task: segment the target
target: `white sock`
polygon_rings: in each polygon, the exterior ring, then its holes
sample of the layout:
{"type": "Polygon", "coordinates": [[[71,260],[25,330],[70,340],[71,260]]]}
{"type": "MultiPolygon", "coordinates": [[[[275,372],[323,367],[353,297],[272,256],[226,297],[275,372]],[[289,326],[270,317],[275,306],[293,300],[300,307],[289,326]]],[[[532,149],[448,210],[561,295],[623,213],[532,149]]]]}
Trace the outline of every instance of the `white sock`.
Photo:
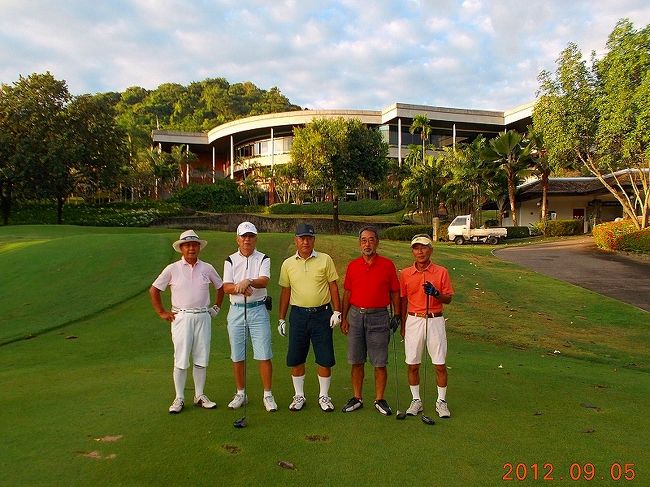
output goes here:
{"type": "Polygon", "coordinates": [[[304,383],[305,377],[304,375],[302,376],[292,376],[293,385],[294,387],[296,397],[297,396],[304,396],[304,383]]]}
{"type": "Polygon", "coordinates": [[[331,381],[331,376],[329,377],[324,377],[318,376],[319,381],[320,389],[319,397],[326,396],[328,396],[328,393],[331,381]]]}
{"type": "Polygon", "coordinates": [[[193,376],[195,388],[195,397],[199,397],[204,394],[204,390],[206,379],[206,368],[200,366],[194,365],[193,370],[193,376]]]}
{"type": "Polygon", "coordinates": [[[410,385],[410,388],[413,400],[420,399],[419,384],[417,385],[410,385]]]}
{"type": "Polygon", "coordinates": [[[264,397],[267,397],[272,396],[272,391],[270,390],[264,390],[264,397]]]}
{"type": "Polygon", "coordinates": [[[447,387],[442,387],[438,386],[437,388],[438,392],[438,400],[441,401],[446,401],[446,393],[447,387]]]}
{"type": "Polygon", "coordinates": [[[245,389],[237,389],[237,394],[239,395],[243,395],[241,396],[245,395],[245,389]]]}
{"type": "Polygon", "coordinates": [[[184,399],[184,390],[186,381],[187,373],[187,369],[181,369],[174,367],[173,372],[173,379],[176,393],[176,397],[179,398],[184,399]]]}

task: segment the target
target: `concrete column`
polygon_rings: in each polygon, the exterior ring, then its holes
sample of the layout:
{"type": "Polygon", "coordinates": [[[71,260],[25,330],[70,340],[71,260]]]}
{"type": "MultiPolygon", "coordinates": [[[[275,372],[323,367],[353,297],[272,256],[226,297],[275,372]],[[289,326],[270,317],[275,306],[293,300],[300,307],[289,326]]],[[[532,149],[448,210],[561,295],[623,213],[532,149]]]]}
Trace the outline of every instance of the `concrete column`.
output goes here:
{"type": "Polygon", "coordinates": [[[402,163],[401,146],[402,148],[402,133],[401,118],[398,118],[398,167],[401,167],[402,163]]]}
{"type": "Polygon", "coordinates": [[[234,139],[232,135],[230,137],[230,167],[231,165],[230,178],[234,180],[234,139]]]}

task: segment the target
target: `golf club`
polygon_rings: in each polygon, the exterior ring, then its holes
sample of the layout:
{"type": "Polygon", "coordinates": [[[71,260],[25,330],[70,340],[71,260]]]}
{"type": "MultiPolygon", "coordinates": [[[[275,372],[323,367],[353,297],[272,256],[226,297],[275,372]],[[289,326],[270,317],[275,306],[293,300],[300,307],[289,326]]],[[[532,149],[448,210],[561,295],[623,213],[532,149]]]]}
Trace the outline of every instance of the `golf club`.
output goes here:
{"type": "MultiPolygon", "coordinates": [[[[434,425],[435,421],[429,416],[425,415],[424,402],[426,398],[427,367],[426,361],[424,358],[424,352],[423,357],[422,363],[424,366],[424,371],[423,376],[424,378],[422,386],[422,413],[421,418],[422,422],[428,425],[434,425]]],[[[429,312],[429,300],[430,296],[426,293],[426,301],[425,324],[425,342],[427,353],[429,353],[428,326],[429,312]]]]}
{"type": "MultiPolygon", "coordinates": [[[[247,298],[244,293],[244,329],[245,333],[244,338],[244,391],[246,391],[247,385],[247,337],[248,333],[247,316],[247,298]]],[[[247,400],[244,400],[244,416],[241,418],[234,421],[233,426],[238,429],[245,428],[247,425],[246,419],[247,407],[247,400]]]]}
{"type": "Polygon", "coordinates": [[[406,412],[401,412],[399,408],[400,406],[399,398],[398,371],[397,359],[395,334],[398,330],[394,330],[391,339],[393,342],[393,350],[395,369],[396,398],[397,407],[396,414],[396,420],[402,420],[406,419],[406,412]]]}

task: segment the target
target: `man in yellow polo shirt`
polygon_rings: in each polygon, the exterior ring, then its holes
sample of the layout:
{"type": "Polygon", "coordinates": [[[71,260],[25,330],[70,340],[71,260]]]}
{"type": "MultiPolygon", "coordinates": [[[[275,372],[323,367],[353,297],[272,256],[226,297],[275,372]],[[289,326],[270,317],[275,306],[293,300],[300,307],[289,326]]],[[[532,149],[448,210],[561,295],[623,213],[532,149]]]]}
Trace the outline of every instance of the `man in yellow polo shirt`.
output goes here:
{"type": "Polygon", "coordinates": [[[305,364],[311,342],[313,346],[320,387],[319,404],[322,410],[326,412],[334,411],[334,406],[329,395],[331,376],[331,369],[335,364],[332,329],[341,323],[340,298],[337,283],[338,276],[333,261],[329,255],[314,250],[315,232],[312,225],[302,223],[297,225],[294,240],[297,250],[296,254],[286,259],[281,266],[279,281],[281,287],[278,331],[282,336],[286,336],[286,315],[289,304],[291,305],[287,364],[291,369],[295,394],[289,407],[290,411],[299,411],[304,407],[305,401],[304,388],[305,364]]]}

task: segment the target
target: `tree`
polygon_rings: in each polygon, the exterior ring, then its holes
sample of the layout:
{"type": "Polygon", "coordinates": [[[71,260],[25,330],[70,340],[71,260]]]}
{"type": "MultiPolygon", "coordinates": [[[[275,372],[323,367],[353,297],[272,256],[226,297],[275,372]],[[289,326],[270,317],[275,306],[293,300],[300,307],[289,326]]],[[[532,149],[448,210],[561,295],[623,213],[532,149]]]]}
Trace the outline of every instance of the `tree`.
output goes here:
{"type": "Polygon", "coordinates": [[[410,175],[404,180],[401,193],[403,200],[408,204],[416,206],[417,210],[422,216],[423,221],[427,222],[431,222],[434,215],[437,214],[437,209],[439,201],[439,193],[445,182],[444,178],[443,159],[439,158],[438,160],[430,159],[424,164],[417,165],[412,167],[410,175]]]}
{"type": "Polygon", "coordinates": [[[528,139],[531,145],[531,156],[530,163],[533,171],[539,178],[542,189],[541,208],[540,216],[542,223],[546,222],[548,206],[548,200],[549,178],[554,169],[554,167],[548,155],[548,150],[544,141],[543,135],[532,127],[528,127],[528,139]]]}
{"type": "Polygon", "coordinates": [[[598,61],[593,54],[589,66],[576,45],[572,43],[559,55],[555,74],[543,70],[539,76],[541,94],[533,112],[533,122],[535,129],[542,133],[548,148],[550,162],[579,162],[590,174],[594,175],[622,206],[624,213],[638,229],[647,227],[650,214],[650,102],[650,25],[637,32],[628,20],[619,21],[609,37],[607,45],[608,52],[598,61]]]}
{"type": "Polygon", "coordinates": [[[528,168],[530,157],[530,145],[523,142],[523,135],[514,130],[509,130],[490,140],[488,145],[483,152],[483,157],[486,161],[494,163],[498,167],[503,169],[507,178],[511,217],[513,226],[517,226],[516,209],[516,189],[521,173],[528,168]]]}
{"type": "Polygon", "coordinates": [[[306,180],[313,188],[323,187],[332,196],[334,225],[338,228],[339,216],[338,205],[339,199],[344,193],[346,189],[355,187],[362,177],[373,184],[380,183],[386,175],[388,164],[387,159],[388,147],[377,130],[368,128],[358,119],[346,120],[341,117],[333,119],[314,119],[304,127],[295,129],[290,159],[304,171],[306,180]]]}
{"type": "Polygon", "coordinates": [[[429,124],[429,118],[425,115],[416,115],[413,120],[412,124],[409,128],[409,133],[414,134],[419,131],[420,133],[422,144],[422,161],[425,162],[425,153],[426,143],[429,139],[432,128],[429,124]]]}

